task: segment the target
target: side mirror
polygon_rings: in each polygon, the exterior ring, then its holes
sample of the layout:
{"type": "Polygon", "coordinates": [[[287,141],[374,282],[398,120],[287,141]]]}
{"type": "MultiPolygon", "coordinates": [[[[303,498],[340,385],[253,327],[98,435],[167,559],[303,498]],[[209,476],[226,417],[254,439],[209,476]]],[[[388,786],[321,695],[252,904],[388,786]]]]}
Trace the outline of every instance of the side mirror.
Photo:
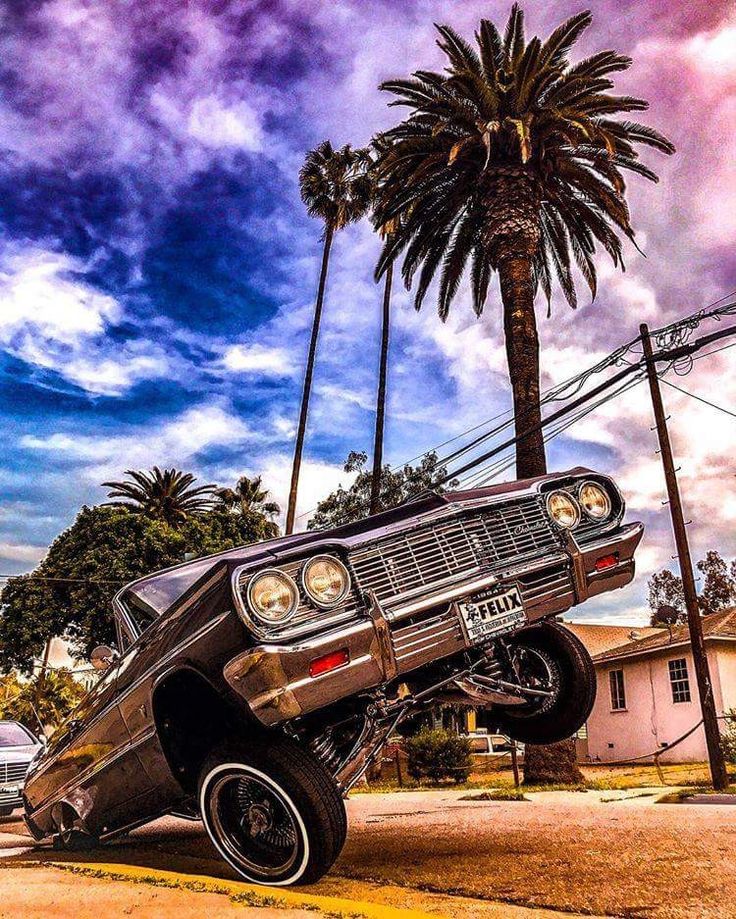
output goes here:
{"type": "Polygon", "coordinates": [[[116,651],[108,646],[100,645],[93,650],[90,657],[90,662],[94,669],[101,671],[107,670],[114,661],[118,655],[116,651]]]}

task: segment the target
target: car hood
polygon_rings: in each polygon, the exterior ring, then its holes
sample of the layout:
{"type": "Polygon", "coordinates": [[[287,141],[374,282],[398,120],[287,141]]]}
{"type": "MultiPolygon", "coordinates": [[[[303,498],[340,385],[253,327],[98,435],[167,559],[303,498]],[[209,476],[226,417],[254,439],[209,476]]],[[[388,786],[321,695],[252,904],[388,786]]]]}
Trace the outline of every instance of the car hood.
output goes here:
{"type": "Polygon", "coordinates": [[[5,747],[0,747],[0,764],[8,763],[29,762],[36,756],[42,745],[34,745],[30,744],[25,746],[5,747]]]}
{"type": "Polygon", "coordinates": [[[440,493],[427,491],[394,508],[336,528],[302,532],[236,548],[181,564],[146,576],[125,587],[118,596],[124,601],[127,595],[132,595],[160,615],[167,610],[217,566],[236,560],[240,565],[262,560],[272,563],[277,555],[316,543],[335,542],[358,539],[373,531],[391,527],[411,518],[417,518],[451,504],[464,504],[508,494],[528,492],[537,489],[547,481],[590,472],[581,466],[570,470],[548,474],[538,477],[501,483],[478,489],[440,493]]]}

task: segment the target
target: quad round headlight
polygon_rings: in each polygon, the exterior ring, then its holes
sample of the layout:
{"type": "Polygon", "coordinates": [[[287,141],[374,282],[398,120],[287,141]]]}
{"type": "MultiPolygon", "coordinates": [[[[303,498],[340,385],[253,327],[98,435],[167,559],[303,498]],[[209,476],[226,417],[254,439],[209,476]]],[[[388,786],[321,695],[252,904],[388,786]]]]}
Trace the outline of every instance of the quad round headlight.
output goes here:
{"type": "Polygon", "coordinates": [[[296,610],[299,602],[299,594],[297,586],[290,576],[281,571],[274,569],[266,569],[253,577],[248,586],[248,603],[253,613],[265,624],[272,624],[281,623],[289,619],[296,610]]]}
{"type": "Polygon", "coordinates": [[[579,524],[581,514],[580,508],[575,498],[566,492],[562,491],[556,491],[550,493],[547,498],[547,508],[550,515],[555,523],[562,528],[567,529],[573,529],[579,524]]]}
{"type": "Polygon", "coordinates": [[[346,596],[350,589],[350,576],[344,564],[336,558],[328,555],[320,555],[312,558],[305,564],[302,575],[303,586],[306,592],[315,604],[322,607],[331,607],[341,602],[346,596]]]}
{"type": "Polygon", "coordinates": [[[581,487],[579,493],[579,502],[584,512],[591,518],[598,521],[606,519],[611,514],[611,499],[605,490],[597,484],[592,482],[586,482],[581,487]]]}

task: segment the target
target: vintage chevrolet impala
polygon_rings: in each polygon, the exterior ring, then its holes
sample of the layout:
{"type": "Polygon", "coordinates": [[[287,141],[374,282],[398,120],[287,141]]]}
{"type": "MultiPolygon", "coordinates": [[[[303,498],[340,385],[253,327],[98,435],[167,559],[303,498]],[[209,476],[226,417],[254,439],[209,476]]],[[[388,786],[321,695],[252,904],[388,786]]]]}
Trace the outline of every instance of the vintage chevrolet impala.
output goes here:
{"type": "Polygon", "coordinates": [[[34,836],[68,846],[95,843],[172,811],[199,814],[217,850],[245,879],[272,885],[308,883],[327,871],[341,850],[348,829],[343,799],[405,717],[445,699],[490,709],[498,730],[527,744],[552,742],[572,735],[586,720],[595,697],[595,674],[586,650],[554,617],[592,596],[628,584],[634,576],[634,552],[642,536],[641,523],[623,524],[624,502],[612,480],[584,469],[471,491],[424,495],[392,510],[340,528],[290,536],[197,560],[142,578],[122,590],[113,601],[119,648],[101,650],[105,673],[32,768],[25,789],[26,820],[34,836]]]}

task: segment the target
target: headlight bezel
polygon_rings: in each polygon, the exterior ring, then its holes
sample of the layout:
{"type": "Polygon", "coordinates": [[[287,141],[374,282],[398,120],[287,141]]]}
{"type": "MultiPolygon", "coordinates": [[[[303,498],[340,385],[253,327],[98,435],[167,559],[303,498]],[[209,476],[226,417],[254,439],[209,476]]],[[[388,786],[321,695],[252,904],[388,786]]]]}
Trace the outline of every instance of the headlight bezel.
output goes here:
{"type": "Polygon", "coordinates": [[[278,568],[269,567],[258,571],[248,580],[245,599],[250,616],[255,617],[261,628],[277,628],[287,625],[293,618],[299,607],[300,601],[300,595],[299,588],[295,580],[289,574],[278,568]],[[253,599],[253,589],[262,578],[269,577],[276,577],[285,581],[292,587],[293,601],[287,613],[276,619],[268,619],[260,613],[253,599]]]}
{"type": "Polygon", "coordinates": [[[577,490],[577,501],[581,511],[588,519],[596,523],[603,524],[612,519],[614,508],[614,504],[612,496],[608,490],[599,482],[589,479],[587,479],[580,484],[577,490]],[[601,516],[597,516],[591,513],[585,506],[582,499],[582,493],[586,487],[592,487],[598,490],[604,497],[606,504],[606,512],[601,516]]]}
{"type": "Polygon", "coordinates": [[[344,602],[350,594],[352,587],[352,580],[349,569],[341,559],[328,553],[321,553],[305,560],[301,569],[300,578],[302,587],[309,600],[320,609],[332,609],[344,602]],[[328,561],[342,571],[344,579],[344,586],[342,592],[337,598],[330,601],[324,601],[314,594],[310,588],[307,579],[309,568],[318,561],[328,561]]]}
{"type": "Polygon", "coordinates": [[[579,502],[574,494],[563,488],[558,487],[548,493],[545,499],[545,505],[547,513],[550,519],[560,530],[569,532],[574,530],[579,526],[582,519],[582,510],[579,502]],[[561,496],[568,500],[575,511],[575,520],[570,526],[560,522],[553,513],[550,506],[552,499],[556,496],[561,496]]]}

